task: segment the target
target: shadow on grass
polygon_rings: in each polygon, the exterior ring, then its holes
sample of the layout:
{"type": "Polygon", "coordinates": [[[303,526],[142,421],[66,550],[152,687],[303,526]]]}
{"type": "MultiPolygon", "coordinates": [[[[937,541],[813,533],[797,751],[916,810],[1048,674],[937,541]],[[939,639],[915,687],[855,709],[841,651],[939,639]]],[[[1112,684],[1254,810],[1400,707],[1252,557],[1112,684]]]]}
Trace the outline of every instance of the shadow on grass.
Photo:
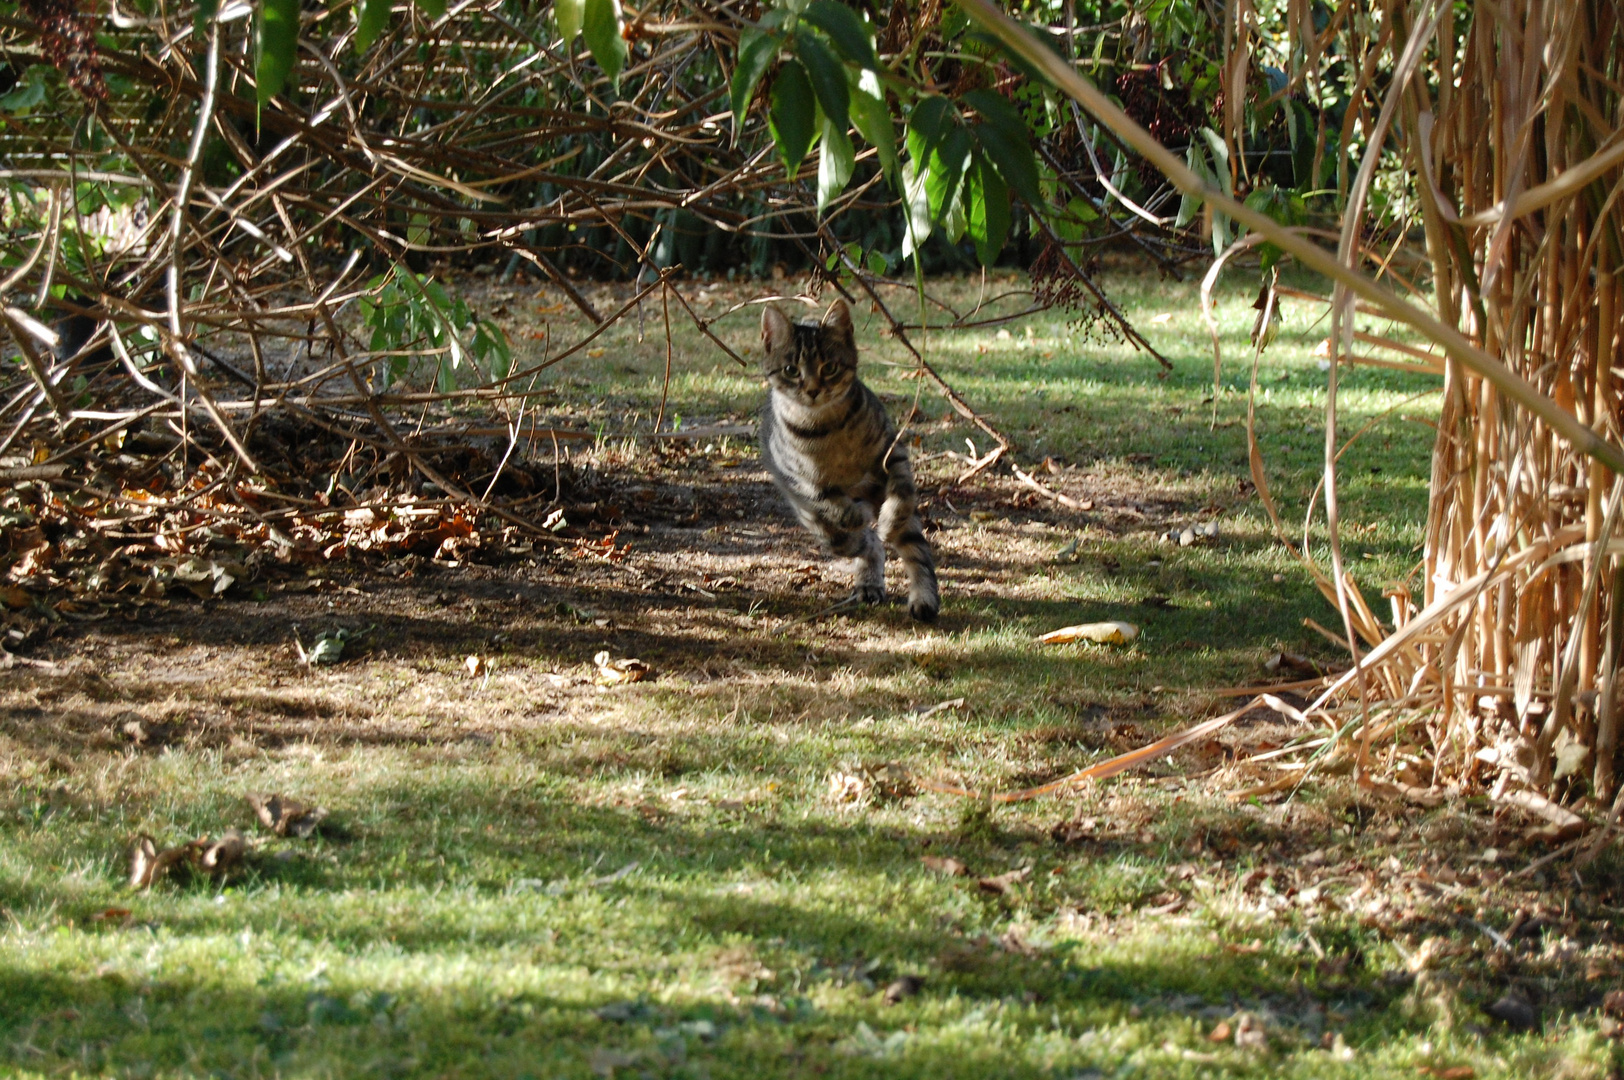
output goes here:
{"type": "MultiPolygon", "coordinates": [[[[617,992],[612,963],[600,969],[591,941],[550,952],[478,939],[400,941],[395,926],[350,943],[363,949],[355,967],[319,964],[296,972],[267,960],[245,966],[253,981],[184,970],[133,977],[127,964],[105,963],[101,973],[71,974],[0,960],[0,1062],[22,1069],[79,1069],[94,1075],[245,1075],[264,1074],[521,1076],[574,1075],[750,1076],[822,1074],[865,1076],[1052,1076],[1054,1067],[1117,1069],[1141,1042],[1086,1037],[1138,1016],[1147,1036],[1189,1036],[1191,1013],[1234,1009],[1239,986],[1274,1009],[1277,1034],[1313,1044],[1328,1006],[1382,1008],[1375,994],[1318,994],[1289,984],[1265,957],[1148,947],[1136,957],[1083,963],[1064,947],[1034,958],[983,941],[947,946],[939,933],[906,930],[881,941],[863,921],[809,915],[796,905],[726,898],[696,909],[668,908],[675,940],[759,944],[779,968],[735,985],[650,996],[617,992]],[[456,971],[381,978],[368,975],[367,950],[437,950],[456,971]],[[886,1009],[876,991],[899,971],[924,972],[924,990],[895,1009],[886,1009]]],[[[236,948],[228,935],[216,938],[223,964],[236,948]]],[[[243,953],[263,930],[243,928],[243,953]]]]}

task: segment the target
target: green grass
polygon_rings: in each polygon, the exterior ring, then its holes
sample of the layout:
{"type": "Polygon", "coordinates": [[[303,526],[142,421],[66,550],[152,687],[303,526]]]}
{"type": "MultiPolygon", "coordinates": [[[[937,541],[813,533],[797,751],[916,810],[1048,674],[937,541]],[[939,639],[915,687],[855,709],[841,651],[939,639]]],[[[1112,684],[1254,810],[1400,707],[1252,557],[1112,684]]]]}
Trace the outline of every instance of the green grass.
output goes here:
{"type": "MultiPolygon", "coordinates": [[[[929,793],[833,802],[828,778],[888,761],[997,788],[1049,779],[1217,709],[1208,689],[1260,678],[1259,661],[1278,646],[1335,656],[1300,620],[1334,620],[1247,492],[1243,413],[1250,284],[1234,274],[1220,301],[1227,360],[1213,420],[1211,357],[1191,285],[1120,273],[1110,289],[1176,369],[1040,317],[1026,330],[932,335],[930,357],[964,396],[1020,441],[1019,461],[1076,464],[1055,482],[1102,504],[1083,514],[1026,502],[1008,478],[947,489],[966,436],[988,445],[926,388],[918,428],[948,596],[941,628],[921,633],[894,609],[769,634],[780,620],[828,601],[752,587],[755,603],[642,600],[625,581],[543,569],[534,589],[617,614],[607,630],[530,601],[507,603],[508,571],[334,595],[334,617],[381,624],[375,649],[336,671],[296,676],[276,649],[296,611],[176,606],[160,628],[102,626],[61,649],[101,672],[0,674],[0,1073],[23,1076],[214,1077],[1397,1077],[1469,1065],[1478,1077],[1605,1076],[1617,1055],[1597,1031],[1595,1002],[1620,971],[1609,928],[1620,867],[1601,860],[1580,888],[1538,876],[1515,885],[1479,868],[1487,842],[1525,859],[1476,804],[1420,812],[1370,800],[1334,777],[1289,803],[1234,802],[1194,756],[1055,802],[991,808],[929,793]],[[264,838],[241,876],[125,890],[120,848],[137,831],[171,842],[250,822],[242,794],[274,789],[333,808],[335,827],[309,841],[264,838]],[[605,647],[655,662],[657,680],[606,692],[547,681],[605,647]],[[1146,632],[1129,648],[1040,651],[1036,632],[1094,618],[1130,618],[1146,632]],[[1510,982],[1540,996],[1542,1028],[1518,1035],[1480,1013],[1510,982]],[[125,710],[211,733],[137,751],[117,744],[125,710]],[[1300,902],[1309,851],[1331,849],[1361,869],[1322,886],[1336,904],[1300,902]],[[1505,930],[1519,904],[1549,914],[1549,926],[1502,956],[1472,920],[1505,930]],[[1453,868],[1461,884],[1429,891],[1392,884],[1386,862],[1453,868]],[[1156,537],[1204,512],[1223,522],[1221,542],[1184,549],[1156,537]],[[1243,1012],[1263,1018],[1269,1044],[1251,1049],[1208,1037],[1243,1012]],[[423,607],[436,588],[488,586],[479,610],[423,607]],[[489,685],[458,677],[463,655],[489,649],[500,657],[489,685]],[[1048,830],[1073,812],[1096,823],[1092,839],[1062,845],[1048,830]],[[924,978],[920,992],[890,1006],[881,992],[907,974],[924,978]],[[1405,961],[1430,936],[1452,945],[1432,966],[1405,961]],[[933,873],[923,856],[962,859],[970,876],[933,873]],[[1153,507],[1143,521],[1106,512],[1127,497],[1153,507]],[[310,721],[297,737],[265,737],[291,718],[310,721]],[[1026,868],[1001,894],[976,883],[1026,868]],[[1073,536],[1083,540],[1074,563],[1053,556],[1073,536]],[[967,709],[916,711],[961,696],[967,709]]],[[[1343,458],[1348,555],[1367,597],[1415,571],[1431,428],[1394,414],[1343,458]]],[[[1325,377],[1310,354],[1321,333],[1299,304],[1261,366],[1260,430],[1276,496],[1296,533],[1319,470],[1325,377]]],[[[613,330],[601,362],[552,371],[559,420],[646,431],[660,393],[664,338],[613,330]]],[[[760,389],[684,331],[669,407],[691,424],[749,416],[760,389]]],[[[726,489],[737,448],[700,446],[659,457],[608,441],[598,465],[726,489]]],[[[1343,426],[1353,430],[1437,382],[1363,367],[1344,375],[1343,426]]],[[[899,408],[918,388],[865,317],[869,381],[899,408]]],[[[755,336],[750,310],[720,324],[737,348],[755,336]]],[[[1397,410],[1430,417],[1434,397],[1397,410]]],[[[949,290],[973,303],[975,281],[949,290]]]]}

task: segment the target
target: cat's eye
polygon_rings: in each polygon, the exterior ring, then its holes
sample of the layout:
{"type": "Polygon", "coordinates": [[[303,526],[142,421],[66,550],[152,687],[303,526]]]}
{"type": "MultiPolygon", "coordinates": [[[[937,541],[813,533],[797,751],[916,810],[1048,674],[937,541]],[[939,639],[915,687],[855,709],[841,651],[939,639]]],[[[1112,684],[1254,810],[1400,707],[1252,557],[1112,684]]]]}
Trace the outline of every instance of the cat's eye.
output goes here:
{"type": "Polygon", "coordinates": [[[782,373],[785,378],[793,380],[799,378],[799,371],[795,365],[791,364],[786,366],[782,369],[782,373]]]}
{"type": "Polygon", "coordinates": [[[838,373],[840,369],[840,365],[835,362],[827,362],[822,367],[822,376],[826,379],[833,379],[838,373]]]}

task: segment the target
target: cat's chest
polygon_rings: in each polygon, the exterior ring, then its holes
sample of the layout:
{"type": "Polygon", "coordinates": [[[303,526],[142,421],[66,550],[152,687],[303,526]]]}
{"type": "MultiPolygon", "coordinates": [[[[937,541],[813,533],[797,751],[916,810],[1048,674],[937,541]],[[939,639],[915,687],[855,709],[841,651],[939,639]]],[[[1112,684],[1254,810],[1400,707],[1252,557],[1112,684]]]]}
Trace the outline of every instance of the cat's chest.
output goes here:
{"type": "Polygon", "coordinates": [[[773,403],[779,434],[778,455],[796,476],[816,487],[848,488],[867,479],[873,468],[877,438],[883,425],[863,407],[868,404],[861,395],[855,401],[836,409],[809,409],[782,399],[773,403]]]}

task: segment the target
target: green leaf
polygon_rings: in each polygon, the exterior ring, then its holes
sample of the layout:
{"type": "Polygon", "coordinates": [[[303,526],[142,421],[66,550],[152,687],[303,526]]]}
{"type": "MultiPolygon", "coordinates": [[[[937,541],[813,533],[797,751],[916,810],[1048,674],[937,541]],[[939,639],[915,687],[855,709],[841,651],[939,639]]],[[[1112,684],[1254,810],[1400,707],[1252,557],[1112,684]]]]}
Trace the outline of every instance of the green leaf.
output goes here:
{"type": "Polygon", "coordinates": [[[817,209],[820,214],[830,202],[844,190],[853,172],[855,154],[852,143],[845,128],[826,116],[824,121],[818,180],[818,198],[817,209]]]}
{"type": "Polygon", "coordinates": [[[1010,229],[1011,217],[1008,189],[999,173],[983,155],[977,153],[966,176],[963,199],[966,204],[968,232],[975,245],[979,261],[987,267],[994,265],[1004,246],[1010,229]]]}
{"type": "Polygon", "coordinates": [[[258,103],[263,106],[280,93],[294,65],[299,27],[299,0],[263,0],[257,23],[257,53],[255,71],[258,103]]]}
{"type": "MultiPolygon", "coordinates": [[[[1233,196],[1233,183],[1229,169],[1229,156],[1228,147],[1221,135],[1209,127],[1203,127],[1200,132],[1212,154],[1213,168],[1209,179],[1214,180],[1225,195],[1233,196]]],[[[1215,210],[1212,214],[1212,239],[1215,254],[1220,254],[1230,245],[1230,217],[1215,210]]]]}
{"type": "Polygon", "coordinates": [[[784,64],[775,80],[771,93],[769,121],[772,136],[790,177],[795,176],[815,134],[815,98],[811,82],[804,67],[797,61],[791,60],[784,64]]]}
{"type": "Polygon", "coordinates": [[[826,116],[843,132],[849,125],[849,92],[842,64],[818,36],[803,28],[798,28],[795,33],[795,45],[797,56],[805,67],[826,116]]]}
{"type": "Polygon", "coordinates": [[[974,89],[964,93],[960,100],[975,109],[987,122],[1012,131],[1025,131],[1027,126],[1019,111],[1002,95],[990,89],[974,89]]]}
{"type": "Polygon", "coordinates": [[[927,161],[950,129],[957,124],[957,115],[948,99],[940,95],[930,95],[919,101],[910,112],[906,137],[910,156],[917,162],[927,161]]]}
{"type": "Polygon", "coordinates": [[[741,34],[737,61],[730,87],[730,94],[734,123],[735,140],[743,126],[746,114],[758,84],[778,52],[780,43],[777,37],[752,27],[744,29],[741,34]]]}
{"type": "Polygon", "coordinates": [[[584,0],[554,0],[554,12],[559,34],[567,51],[581,30],[584,17],[584,0]]]}
{"type": "Polygon", "coordinates": [[[1028,136],[1028,126],[1018,110],[1003,96],[991,90],[977,89],[965,93],[962,100],[979,112],[985,122],[975,127],[978,141],[1007,184],[1035,208],[1043,205],[1038,173],[1028,136]]]}
{"type": "Polygon", "coordinates": [[[851,119],[865,140],[876,149],[884,175],[891,184],[896,185],[899,157],[891,114],[886,104],[883,89],[874,73],[865,71],[859,75],[857,88],[851,98],[851,119]]]}
{"type": "Polygon", "coordinates": [[[493,380],[505,379],[512,371],[512,350],[510,341],[500,326],[490,320],[478,320],[475,324],[475,332],[471,347],[476,359],[485,362],[493,380]]]}
{"type": "Polygon", "coordinates": [[[971,150],[971,137],[962,126],[954,125],[929,159],[929,170],[925,180],[930,214],[933,221],[943,223],[951,210],[960,187],[971,150]]]}
{"type": "Polygon", "coordinates": [[[32,109],[46,102],[48,94],[47,80],[52,69],[47,65],[40,64],[31,66],[13,89],[0,98],[0,110],[24,116],[32,109]]]}
{"type": "Polygon", "coordinates": [[[932,225],[925,172],[919,164],[919,159],[911,157],[904,164],[902,170],[905,218],[905,229],[901,252],[905,260],[922,247],[932,232],[932,225]]]}
{"type": "MultiPolygon", "coordinates": [[[[1199,142],[1192,140],[1188,146],[1186,154],[1186,163],[1191,170],[1208,183],[1215,183],[1199,142]]],[[[1204,201],[1198,196],[1184,194],[1181,198],[1179,210],[1175,220],[1175,228],[1182,228],[1192,220],[1199,211],[1204,201]]]]}
{"type": "Polygon", "coordinates": [[[949,245],[957,246],[965,234],[968,226],[964,195],[964,184],[960,188],[949,201],[941,219],[944,238],[949,245]]]}
{"type": "Polygon", "coordinates": [[[437,20],[444,16],[446,11],[446,0],[412,0],[413,4],[418,8],[431,20],[437,20]]]}
{"type": "Polygon", "coordinates": [[[619,0],[585,0],[583,18],[582,33],[592,55],[618,92],[618,80],[628,54],[627,46],[622,34],[619,0]]]}
{"type": "Polygon", "coordinates": [[[800,16],[801,20],[824,31],[844,58],[869,70],[878,70],[878,60],[866,25],[851,8],[837,0],[814,0],[800,16]]]}
{"type": "Polygon", "coordinates": [[[357,29],[354,41],[357,53],[365,52],[389,23],[392,11],[392,0],[360,0],[357,15],[357,29]]]}
{"type": "MultiPolygon", "coordinates": [[[[965,40],[979,44],[996,55],[1000,55],[1004,61],[1034,84],[1052,86],[1049,76],[1021,55],[1009,48],[1000,37],[977,29],[965,35],[965,40]]],[[[1057,41],[1051,33],[1028,28],[1028,37],[1044,45],[1057,55],[1061,55],[1057,41]]],[[[1103,48],[1109,37],[1105,33],[1095,36],[1094,58],[1097,63],[1102,57],[1103,48]]]]}
{"type": "Polygon", "coordinates": [[[982,149],[1008,185],[1036,210],[1045,205],[1040,190],[1038,171],[1030,145],[1026,140],[1024,127],[1016,132],[1010,132],[986,123],[976,125],[975,135],[982,149]]]}
{"type": "Polygon", "coordinates": [[[867,268],[870,274],[879,277],[885,276],[889,266],[887,258],[882,252],[876,250],[869,252],[865,260],[867,268]]]}

